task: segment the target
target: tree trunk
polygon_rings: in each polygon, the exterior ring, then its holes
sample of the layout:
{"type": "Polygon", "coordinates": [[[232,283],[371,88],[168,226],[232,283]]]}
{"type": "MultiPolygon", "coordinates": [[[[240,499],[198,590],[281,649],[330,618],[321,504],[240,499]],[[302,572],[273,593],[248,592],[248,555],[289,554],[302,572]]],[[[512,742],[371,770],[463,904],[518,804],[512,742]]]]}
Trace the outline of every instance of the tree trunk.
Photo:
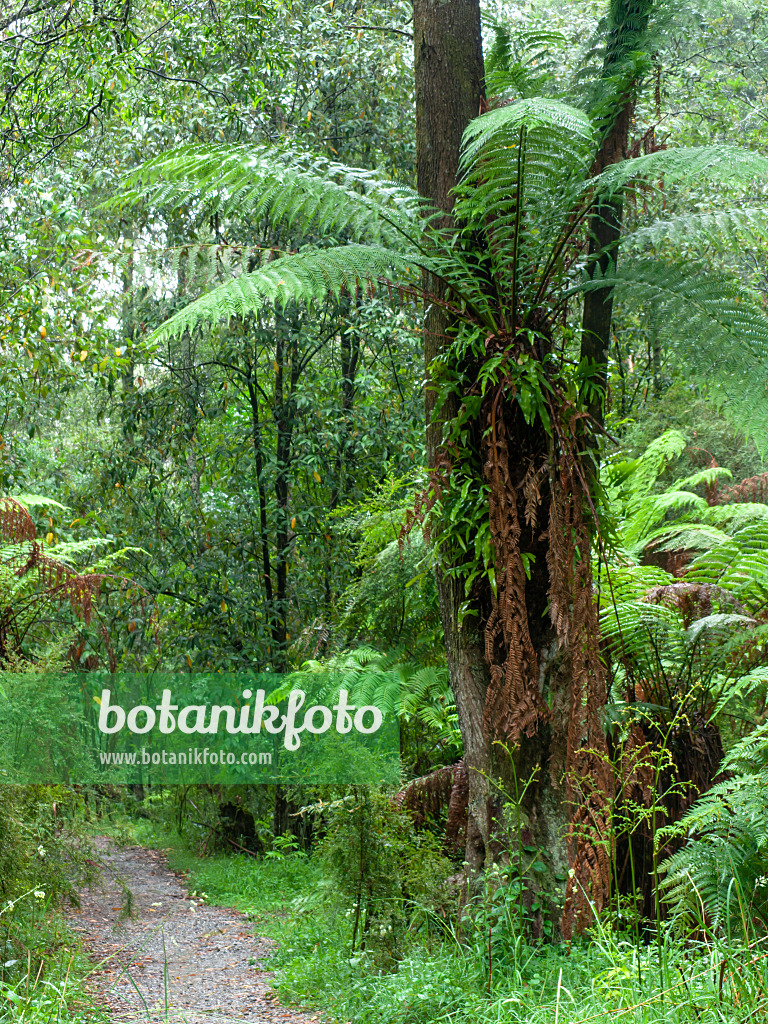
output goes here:
{"type": "MultiPolygon", "coordinates": [[[[629,134],[634,108],[633,94],[638,83],[634,69],[630,70],[626,63],[632,53],[641,50],[654,0],[618,0],[613,7],[602,73],[603,82],[623,76],[613,107],[603,127],[603,139],[591,173],[596,175],[609,166],[627,158],[629,134]]],[[[593,367],[591,394],[587,398],[587,409],[597,424],[603,425],[614,293],[611,286],[585,293],[582,322],[581,357],[593,367]]],[[[592,274],[605,274],[611,263],[617,263],[622,229],[623,205],[620,197],[613,197],[597,202],[589,225],[589,262],[592,274]]]]}
{"type": "MultiPolygon", "coordinates": [[[[414,11],[417,171],[418,190],[440,215],[436,222],[444,231],[451,231],[452,189],[456,183],[461,139],[469,122],[478,115],[485,90],[479,0],[416,0],[414,11]]],[[[482,869],[489,854],[493,825],[493,804],[488,777],[492,770],[491,743],[483,727],[484,704],[489,678],[481,633],[471,617],[461,619],[460,610],[465,598],[463,580],[437,570],[437,583],[450,680],[458,711],[469,781],[469,797],[466,859],[472,872],[482,869]]],[[[442,308],[435,302],[426,309],[424,325],[425,364],[426,368],[441,351],[451,326],[442,308]]],[[[428,466],[434,470],[442,456],[440,423],[435,416],[435,394],[427,381],[425,396],[428,466]]],[[[428,278],[425,282],[428,293],[439,299],[442,293],[438,280],[428,278]]],[[[442,411],[449,417],[457,410],[448,408],[442,411]]]]}
{"type": "MultiPolygon", "coordinates": [[[[596,640],[585,652],[582,638],[595,627],[584,535],[579,533],[581,509],[568,484],[570,471],[554,463],[543,424],[526,422],[515,401],[495,403],[490,396],[477,423],[477,467],[490,490],[489,518],[496,557],[496,590],[484,576],[475,582],[468,600],[462,575],[438,569],[437,580],[450,680],[459,715],[469,786],[466,860],[471,873],[508,857],[527,893],[521,910],[537,932],[557,937],[559,910],[569,862],[566,834],[571,823],[570,844],[583,900],[562,919],[567,932],[592,894],[602,906],[607,876],[605,851],[574,836],[573,822],[590,834],[604,832],[605,787],[600,769],[585,752],[605,745],[593,726],[600,714],[592,705],[601,680],[596,640]]],[[[418,0],[414,7],[418,189],[437,213],[432,224],[446,232],[452,231],[452,189],[457,175],[461,137],[469,121],[479,113],[483,95],[483,71],[478,0],[418,0]]],[[[426,293],[435,299],[427,308],[424,327],[425,359],[427,368],[446,343],[454,327],[440,303],[442,295],[438,280],[425,280],[426,293]]],[[[438,412],[428,380],[426,397],[428,461],[437,475],[451,463],[443,444],[441,421],[458,413],[458,396],[438,412]]],[[[488,339],[487,345],[508,346],[510,338],[488,339]]]]}

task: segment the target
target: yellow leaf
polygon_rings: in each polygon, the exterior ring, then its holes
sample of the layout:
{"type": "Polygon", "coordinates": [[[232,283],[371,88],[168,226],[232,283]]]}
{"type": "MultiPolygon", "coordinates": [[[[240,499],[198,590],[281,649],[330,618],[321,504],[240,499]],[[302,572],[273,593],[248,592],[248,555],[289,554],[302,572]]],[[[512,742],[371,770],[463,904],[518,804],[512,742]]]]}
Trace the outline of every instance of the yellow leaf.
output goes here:
{"type": "Polygon", "coordinates": [[[296,524],[297,520],[295,516],[291,519],[290,527],[291,525],[291,529],[295,529],[296,524]]]}
{"type": "Polygon", "coordinates": [[[192,662],[191,659],[189,655],[186,656],[186,661],[188,665],[191,669],[192,666],[192,662]]]}
{"type": "Polygon", "coordinates": [[[121,352],[119,348],[115,348],[115,355],[119,357],[121,354],[121,352]]]}
{"type": "Polygon", "coordinates": [[[45,326],[41,326],[40,329],[40,333],[41,339],[45,339],[47,335],[47,331],[45,326]]]}
{"type": "Polygon", "coordinates": [[[222,613],[226,613],[227,607],[226,602],[222,599],[220,606],[222,613]]]}
{"type": "Polygon", "coordinates": [[[93,699],[100,707],[102,702],[100,697],[94,695],[93,699]]]}
{"type": "Polygon", "coordinates": [[[83,363],[87,357],[88,355],[88,351],[86,350],[81,350],[79,357],[80,362],[83,363]]]}
{"type": "Polygon", "coordinates": [[[50,544],[53,543],[54,538],[54,534],[52,532],[48,532],[46,536],[46,542],[50,544]]]}
{"type": "Polygon", "coordinates": [[[273,361],[273,367],[275,371],[275,372],[279,372],[280,367],[277,361],[273,361]]]}
{"type": "Polygon", "coordinates": [[[313,476],[315,480],[317,483],[321,482],[321,478],[320,474],[316,471],[313,471],[313,476]]]}

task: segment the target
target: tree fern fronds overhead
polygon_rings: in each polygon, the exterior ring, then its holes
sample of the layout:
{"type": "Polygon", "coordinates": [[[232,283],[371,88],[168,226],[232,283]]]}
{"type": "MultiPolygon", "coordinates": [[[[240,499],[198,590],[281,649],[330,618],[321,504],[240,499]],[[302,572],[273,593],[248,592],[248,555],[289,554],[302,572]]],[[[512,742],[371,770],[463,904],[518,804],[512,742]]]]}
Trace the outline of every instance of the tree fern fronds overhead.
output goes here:
{"type": "Polygon", "coordinates": [[[320,235],[345,234],[352,238],[396,242],[403,236],[411,240],[418,237],[421,222],[417,214],[423,202],[407,185],[387,180],[374,171],[349,167],[316,157],[306,157],[279,150],[253,146],[219,147],[187,146],[148,162],[125,178],[129,190],[110,205],[142,199],[157,207],[176,209],[194,201],[225,216],[235,213],[274,224],[281,222],[311,227],[320,235]]]}
{"type": "Polygon", "coordinates": [[[598,274],[581,285],[584,290],[614,284],[620,297],[628,294],[654,312],[654,319],[662,333],[676,348],[693,381],[704,386],[723,412],[753,438],[760,449],[768,452],[768,321],[760,298],[731,276],[711,272],[694,262],[648,260],[626,264],[601,279],[598,274]]]}
{"type": "Polygon", "coordinates": [[[270,302],[284,304],[292,300],[307,302],[322,302],[329,295],[339,296],[343,290],[354,293],[356,289],[388,282],[397,285],[412,276],[414,264],[397,253],[372,245],[350,244],[322,249],[310,249],[263,263],[257,270],[242,274],[206,293],[185,307],[155,330],[150,337],[151,342],[163,342],[170,338],[178,337],[202,324],[212,325],[257,311],[270,302]]]}

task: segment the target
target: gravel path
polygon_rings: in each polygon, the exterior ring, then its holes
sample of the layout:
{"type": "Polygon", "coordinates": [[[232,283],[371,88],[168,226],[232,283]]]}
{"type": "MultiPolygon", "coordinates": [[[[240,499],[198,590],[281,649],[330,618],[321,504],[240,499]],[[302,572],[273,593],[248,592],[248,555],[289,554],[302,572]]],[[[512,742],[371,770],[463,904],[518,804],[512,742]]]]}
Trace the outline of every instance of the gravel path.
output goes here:
{"type": "Polygon", "coordinates": [[[269,990],[271,974],[260,965],[274,945],[269,939],[254,937],[247,917],[236,910],[195,904],[178,876],[171,872],[161,852],[138,847],[117,848],[101,837],[97,842],[104,866],[101,885],[81,893],[81,908],[71,914],[72,927],[78,931],[97,966],[90,981],[95,1003],[116,1022],[167,1022],[171,1024],[309,1024],[320,1017],[292,1012],[275,1003],[269,990]],[[132,895],[132,916],[126,919],[123,913],[126,887],[132,895]]]}

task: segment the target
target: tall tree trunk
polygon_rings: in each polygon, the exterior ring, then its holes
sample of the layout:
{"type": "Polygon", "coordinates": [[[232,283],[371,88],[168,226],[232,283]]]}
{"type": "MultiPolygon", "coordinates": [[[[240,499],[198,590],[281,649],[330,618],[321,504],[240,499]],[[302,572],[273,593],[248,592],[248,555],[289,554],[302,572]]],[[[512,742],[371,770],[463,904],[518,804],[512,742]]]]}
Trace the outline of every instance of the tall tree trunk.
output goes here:
{"type": "MultiPolygon", "coordinates": [[[[618,0],[613,6],[601,79],[604,83],[624,76],[611,111],[603,127],[603,139],[591,172],[596,175],[609,166],[627,158],[629,135],[634,107],[633,94],[638,83],[634,74],[626,64],[632,53],[641,49],[653,6],[653,0],[618,0]]],[[[614,290],[609,286],[585,293],[582,322],[581,357],[594,368],[590,379],[593,388],[587,402],[588,411],[596,423],[602,426],[604,418],[608,360],[610,348],[614,290]]],[[[603,274],[618,260],[623,218],[623,204],[620,197],[610,197],[597,202],[589,225],[589,261],[592,275],[603,274]]]]}
{"type": "MultiPolygon", "coordinates": [[[[444,231],[451,231],[453,200],[451,191],[456,183],[461,139],[466,126],[479,112],[484,93],[484,75],[479,0],[416,0],[414,7],[417,173],[418,190],[441,216],[437,222],[444,231]]],[[[464,580],[437,570],[437,583],[451,685],[458,711],[469,781],[468,825],[466,859],[471,870],[481,870],[490,854],[493,818],[489,776],[493,769],[491,743],[482,724],[489,678],[482,635],[472,616],[461,618],[460,609],[465,600],[464,580]]],[[[442,308],[435,301],[426,311],[424,326],[425,367],[441,352],[451,326],[442,308]]],[[[427,380],[425,395],[428,465],[434,469],[442,458],[440,421],[435,417],[435,393],[427,380]]],[[[439,299],[442,293],[438,280],[426,279],[427,291],[439,299]]],[[[449,417],[456,413],[456,407],[442,410],[449,417]]]]}
{"type": "Polygon", "coordinates": [[[122,416],[124,433],[129,440],[133,440],[133,419],[135,412],[133,405],[135,394],[135,367],[134,358],[135,324],[134,296],[133,231],[131,223],[123,222],[123,245],[132,252],[122,272],[123,297],[122,302],[122,340],[126,348],[127,363],[121,371],[122,397],[122,416]]]}

